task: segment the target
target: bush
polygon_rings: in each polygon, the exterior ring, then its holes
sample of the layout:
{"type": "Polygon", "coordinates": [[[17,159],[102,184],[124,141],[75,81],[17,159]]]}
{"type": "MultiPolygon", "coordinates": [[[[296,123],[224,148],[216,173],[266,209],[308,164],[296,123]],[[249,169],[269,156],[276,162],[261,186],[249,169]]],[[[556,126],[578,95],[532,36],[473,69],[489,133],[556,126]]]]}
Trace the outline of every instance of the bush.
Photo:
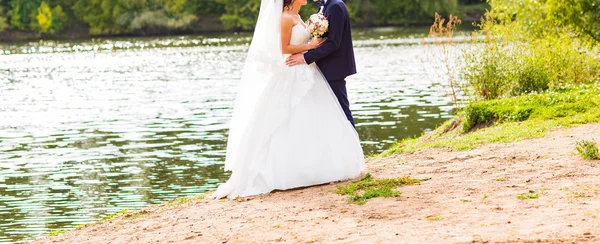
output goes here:
{"type": "Polygon", "coordinates": [[[576,30],[568,26],[558,25],[556,21],[543,18],[548,3],[540,3],[532,1],[526,1],[510,5],[504,1],[497,1],[493,0],[489,2],[494,10],[487,13],[480,26],[480,30],[475,33],[475,47],[464,55],[466,64],[462,72],[462,77],[465,81],[469,92],[476,97],[486,100],[537,92],[553,89],[569,84],[579,84],[595,82],[600,80],[600,52],[593,47],[598,44],[595,40],[588,38],[578,38],[582,35],[576,30]]]}

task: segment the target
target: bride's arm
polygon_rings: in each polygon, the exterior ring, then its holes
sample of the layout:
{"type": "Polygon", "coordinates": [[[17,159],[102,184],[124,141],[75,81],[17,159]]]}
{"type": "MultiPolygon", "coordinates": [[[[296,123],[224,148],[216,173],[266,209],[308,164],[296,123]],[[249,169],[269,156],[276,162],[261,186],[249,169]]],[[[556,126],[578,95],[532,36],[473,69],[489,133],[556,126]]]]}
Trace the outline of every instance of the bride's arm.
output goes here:
{"type": "Polygon", "coordinates": [[[313,49],[317,48],[323,41],[319,39],[314,39],[310,42],[306,44],[300,45],[290,45],[291,38],[292,34],[292,30],[294,26],[294,22],[292,17],[284,14],[282,17],[281,30],[281,34],[282,54],[294,54],[304,52],[313,49]]]}

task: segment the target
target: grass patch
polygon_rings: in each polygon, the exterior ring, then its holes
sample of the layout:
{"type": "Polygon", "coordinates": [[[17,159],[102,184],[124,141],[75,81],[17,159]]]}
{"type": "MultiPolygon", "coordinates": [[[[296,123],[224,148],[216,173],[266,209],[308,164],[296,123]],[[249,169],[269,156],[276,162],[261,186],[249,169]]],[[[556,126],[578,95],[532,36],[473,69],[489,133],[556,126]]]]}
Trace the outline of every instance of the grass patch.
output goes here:
{"type": "Polygon", "coordinates": [[[379,197],[396,197],[402,193],[393,189],[403,185],[410,185],[419,184],[423,181],[429,180],[427,179],[415,179],[407,176],[399,178],[374,179],[370,173],[369,173],[361,179],[351,182],[350,184],[343,186],[338,186],[336,193],[342,195],[348,196],[347,198],[348,202],[360,205],[365,204],[368,199],[379,197]]]}
{"type": "Polygon", "coordinates": [[[125,208],[120,211],[116,213],[110,214],[104,217],[103,220],[109,220],[120,216],[127,213],[130,210],[126,208],[125,208]]]}
{"type": "Polygon", "coordinates": [[[142,210],[132,213],[126,215],[125,218],[129,220],[144,218],[148,217],[150,216],[150,212],[144,209],[145,210],[142,210]]]}
{"type": "Polygon", "coordinates": [[[494,180],[498,181],[502,181],[506,180],[502,177],[499,177],[494,180]]]}
{"type": "Polygon", "coordinates": [[[167,204],[168,207],[171,207],[184,204],[197,200],[201,200],[206,198],[206,195],[204,194],[198,194],[200,195],[189,197],[180,197],[170,201],[167,204]]]}
{"type": "Polygon", "coordinates": [[[48,236],[56,236],[63,233],[64,233],[68,231],[61,229],[56,229],[58,230],[54,230],[49,233],[48,236]]]}
{"type": "Polygon", "coordinates": [[[533,192],[535,191],[530,190],[528,193],[522,194],[517,195],[516,198],[521,200],[534,199],[538,199],[539,195],[536,193],[533,192]]]}
{"type": "Polygon", "coordinates": [[[431,216],[426,218],[428,219],[426,220],[431,221],[436,221],[441,220],[444,218],[440,216],[431,216]]]}
{"type": "Polygon", "coordinates": [[[89,224],[81,224],[74,226],[75,229],[79,229],[87,227],[89,224]]]}
{"type": "Polygon", "coordinates": [[[460,199],[460,201],[465,203],[470,202],[471,202],[471,199],[460,199]]]}
{"type": "Polygon", "coordinates": [[[592,141],[582,140],[583,141],[578,141],[576,144],[576,149],[581,157],[587,160],[599,160],[600,158],[600,154],[596,142],[592,141]]]}
{"type": "Polygon", "coordinates": [[[543,137],[555,128],[560,127],[568,127],[581,124],[600,122],[600,83],[588,85],[580,85],[565,87],[559,90],[533,94],[528,94],[494,100],[474,102],[468,105],[459,115],[443,124],[435,130],[418,138],[404,139],[380,155],[381,157],[429,148],[446,148],[456,150],[470,150],[489,143],[506,143],[526,139],[543,137]]]}

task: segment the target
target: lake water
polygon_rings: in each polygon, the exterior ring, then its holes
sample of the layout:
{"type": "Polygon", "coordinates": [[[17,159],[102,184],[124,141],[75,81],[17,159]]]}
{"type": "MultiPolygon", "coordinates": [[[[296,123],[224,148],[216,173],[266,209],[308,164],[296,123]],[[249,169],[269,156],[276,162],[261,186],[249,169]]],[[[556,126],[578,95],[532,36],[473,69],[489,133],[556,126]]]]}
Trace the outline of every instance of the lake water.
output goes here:
{"type": "MultiPolygon", "coordinates": [[[[137,209],[181,196],[197,194],[213,188],[229,176],[223,169],[228,124],[242,66],[250,37],[248,33],[209,36],[103,39],[73,42],[51,41],[0,45],[0,242],[18,242],[46,234],[52,230],[93,222],[124,208],[137,209]]],[[[427,29],[382,28],[354,31],[358,73],[348,79],[349,95],[365,154],[376,154],[400,139],[417,136],[452,117],[452,104],[432,87],[420,57],[428,50],[419,43],[427,29]]]]}

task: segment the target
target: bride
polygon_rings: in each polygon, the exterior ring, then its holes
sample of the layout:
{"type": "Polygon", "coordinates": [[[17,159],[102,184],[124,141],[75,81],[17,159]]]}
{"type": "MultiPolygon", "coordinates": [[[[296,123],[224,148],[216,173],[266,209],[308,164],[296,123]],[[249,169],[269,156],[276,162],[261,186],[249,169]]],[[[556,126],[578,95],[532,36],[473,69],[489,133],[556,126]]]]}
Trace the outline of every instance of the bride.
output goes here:
{"type": "Polygon", "coordinates": [[[364,158],[357,132],[347,118],[326,80],[315,63],[287,67],[284,60],[291,54],[302,53],[318,47],[324,40],[312,39],[298,13],[301,6],[306,5],[307,0],[262,0],[257,24],[244,68],[231,122],[226,155],[225,170],[232,171],[231,179],[219,186],[213,197],[219,199],[225,197],[234,198],[268,193],[276,189],[283,190],[349,179],[358,177],[364,168],[364,158]]]}

